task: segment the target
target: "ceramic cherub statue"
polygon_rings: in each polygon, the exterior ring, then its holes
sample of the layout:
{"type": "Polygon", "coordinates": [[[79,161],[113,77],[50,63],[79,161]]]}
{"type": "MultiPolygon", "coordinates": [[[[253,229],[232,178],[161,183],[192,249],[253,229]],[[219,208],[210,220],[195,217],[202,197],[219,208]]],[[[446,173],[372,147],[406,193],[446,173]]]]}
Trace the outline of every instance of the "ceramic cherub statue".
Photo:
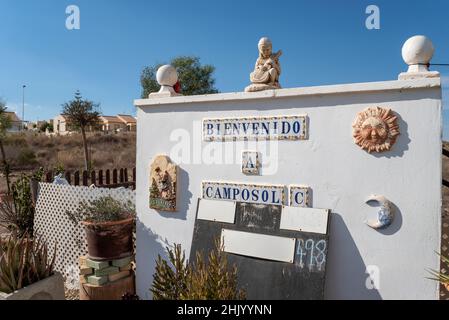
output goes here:
{"type": "Polygon", "coordinates": [[[282,51],[280,50],[276,53],[272,54],[272,43],[270,39],[266,37],[260,39],[258,45],[259,53],[259,57],[256,62],[254,71],[250,75],[250,81],[253,83],[245,89],[246,92],[250,92],[259,91],[270,89],[277,89],[281,88],[279,82],[279,77],[281,73],[281,69],[279,61],[279,57],[282,55],[282,51]]]}

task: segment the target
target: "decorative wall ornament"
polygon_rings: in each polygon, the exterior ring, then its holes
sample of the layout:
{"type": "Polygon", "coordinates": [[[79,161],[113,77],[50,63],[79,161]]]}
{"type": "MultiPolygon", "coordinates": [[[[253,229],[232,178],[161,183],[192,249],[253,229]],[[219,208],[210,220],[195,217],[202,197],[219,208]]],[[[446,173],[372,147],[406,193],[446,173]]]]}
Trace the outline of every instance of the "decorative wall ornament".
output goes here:
{"type": "Polygon", "coordinates": [[[150,197],[149,195],[150,208],[161,211],[176,211],[177,187],[177,166],[173,164],[168,156],[162,155],[158,155],[152,162],[150,170],[150,197]]]}
{"type": "Polygon", "coordinates": [[[249,175],[258,175],[260,172],[260,160],[259,153],[256,151],[242,151],[242,173],[249,175]]]}
{"type": "Polygon", "coordinates": [[[289,188],[289,206],[294,207],[310,207],[310,188],[306,186],[296,185],[291,185],[289,188]]]}
{"type": "Polygon", "coordinates": [[[366,202],[367,204],[373,202],[377,203],[380,207],[377,215],[377,219],[371,219],[364,222],[373,229],[382,229],[390,226],[393,221],[394,217],[394,213],[391,202],[388,199],[381,195],[371,195],[366,202]]]}
{"type": "Polygon", "coordinates": [[[292,116],[241,117],[233,118],[207,118],[203,119],[203,140],[208,142],[217,141],[257,140],[308,140],[308,126],[307,115],[294,115],[292,116]]]}
{"type": "Polygon", "coordinates": [[[276,53],[272,54],[272,41],[268,38],[264,37],[258,42],[259,57],[256,62],[254,71],[250,75],[250,80],[252,84],[244,89],[247,92],[252,92],[265,90],[272,89],[277,89],[281,88],[279,81],[279,77],[281,73],[281,67],[279,61],[279,57],[282,55],[282,51],[280,50],[276,53]]]}
{"type": "Polygon", "coordinates": [[[397,137],[400,135],[399,128],[397,121],[397,117],[391,109],[389,109],[378,107],[368,108],[361,112],[359,112],[353,124],[353,132],[354,142],[363,149],[370,153],[373,152],[384,152],[390,150],[396,141],[397,137]]]}

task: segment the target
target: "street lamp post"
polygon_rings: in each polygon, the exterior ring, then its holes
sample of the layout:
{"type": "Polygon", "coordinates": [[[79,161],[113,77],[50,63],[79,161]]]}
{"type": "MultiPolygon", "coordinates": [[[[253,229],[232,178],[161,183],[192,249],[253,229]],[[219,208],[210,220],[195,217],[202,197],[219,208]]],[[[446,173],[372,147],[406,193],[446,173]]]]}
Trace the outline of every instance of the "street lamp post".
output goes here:
{"type": "Polygon", "coordinates": [[[22,103],[23,101],[22,108],[22,130],[24,129],[25,123],[25,91],[26,85],[24,85],[22,86],[23,92],[23,99],[22,103]]]}

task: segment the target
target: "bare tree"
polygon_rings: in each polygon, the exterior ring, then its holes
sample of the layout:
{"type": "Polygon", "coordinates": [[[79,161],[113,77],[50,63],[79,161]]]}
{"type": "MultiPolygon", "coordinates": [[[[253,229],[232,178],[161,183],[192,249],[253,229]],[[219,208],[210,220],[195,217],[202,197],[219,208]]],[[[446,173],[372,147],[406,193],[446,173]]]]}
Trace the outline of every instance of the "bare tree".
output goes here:
{"type": "Polygon", "coordinates": [[[99,105],[91,101],[83,99],[80,92],[76,91],[74,100],[67,102],[62,105],[63,108],[62,113],[70,124],[80,129],[82,135],[85,159],[85,169],[90,171],[91,165],[87,146],[86,129],[90,126],[94,126],[98,124],[100,114],[99,109],[99,105]]]}

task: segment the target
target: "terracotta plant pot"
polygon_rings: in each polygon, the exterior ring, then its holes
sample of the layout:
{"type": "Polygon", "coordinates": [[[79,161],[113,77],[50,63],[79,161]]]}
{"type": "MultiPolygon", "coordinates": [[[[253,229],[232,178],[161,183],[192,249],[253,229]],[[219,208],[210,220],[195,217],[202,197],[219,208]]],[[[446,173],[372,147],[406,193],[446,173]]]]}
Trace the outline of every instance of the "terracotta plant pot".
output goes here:
{"type": "Polygon", "coordinates": [[[90,259],[97,260],[114,260],[130,256],[133,254],[133,234],[134,218],[131,217],[127,219],[118,221],[97,223],[95,222],[82,222],[85,228],[88,247],[88,255],[90,259]]]}

